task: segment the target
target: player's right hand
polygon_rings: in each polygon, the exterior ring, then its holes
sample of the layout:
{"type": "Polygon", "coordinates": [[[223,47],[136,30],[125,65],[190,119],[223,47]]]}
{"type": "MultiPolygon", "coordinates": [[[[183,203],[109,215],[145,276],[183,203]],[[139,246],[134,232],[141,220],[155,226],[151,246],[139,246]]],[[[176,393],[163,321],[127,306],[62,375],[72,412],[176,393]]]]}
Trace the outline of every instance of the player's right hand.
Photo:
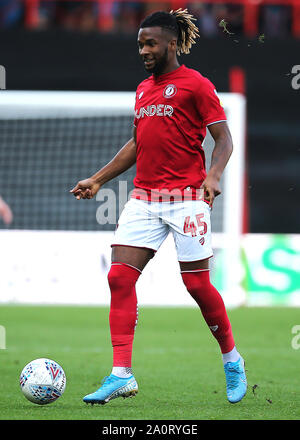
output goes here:
{"type": "Polygon", "coordinates": [[[99,190],[101,185],[93,180],[92,178],[88,178],[78,182],[76,186],[71,190],[70,191],[78,200],[83,199],[90,199],[96,195],[99,190]]]}

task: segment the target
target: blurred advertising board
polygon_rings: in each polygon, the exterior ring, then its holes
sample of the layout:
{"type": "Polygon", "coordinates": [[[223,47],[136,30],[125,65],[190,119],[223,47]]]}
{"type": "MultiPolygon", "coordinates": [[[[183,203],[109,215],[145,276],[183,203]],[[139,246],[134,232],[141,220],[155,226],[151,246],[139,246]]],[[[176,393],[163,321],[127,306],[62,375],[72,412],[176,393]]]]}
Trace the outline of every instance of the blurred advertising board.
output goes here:
{"type": "MultiPolygon", "coordinates": [[[[112,232],[35,231],[13,230],[2,230],[0,234],[0,262],[2,273],[0,280],[0,302],[5,303],[97,305],[110,305],[110,292],[106,277],[110,267],[112,232]]],[[[213,244],[215,255],[211,262],[211,280],[222,295],[227,307],[248,306],[300,306],[300,235],[247,234],[242,237],[240,262],[235,268],[237,274],[236,283],[225,293],[223,288],[228,266],[231,262],[226,260],[223,246],[224,240],[223,234],[213,234],[213,244]]],[[[187,292],[180,276],[180,270],[172,237],[170,234],[155,256],[147,265],[137,283],[137,297],[140,305],[161,306],[196,306],[193,300],[187,292]]]]}
{"type": "Polygon", "coordinates": [[[244,270],[243,284],[244,288],[247,293],[247,305],[275,305],[300,306],[300,235],[279,235],[250,234],[243,237],[242,259],[242,263],[244,270]]]}

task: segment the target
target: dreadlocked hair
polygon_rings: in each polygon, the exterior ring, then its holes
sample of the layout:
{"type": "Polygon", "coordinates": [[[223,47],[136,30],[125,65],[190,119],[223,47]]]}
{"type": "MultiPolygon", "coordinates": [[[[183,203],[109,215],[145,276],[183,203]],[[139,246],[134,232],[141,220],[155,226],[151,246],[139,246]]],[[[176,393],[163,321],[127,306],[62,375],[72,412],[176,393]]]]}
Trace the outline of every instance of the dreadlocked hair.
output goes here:
{"type": "Polygon", "coordinates": [[[160,11],[154,13],[145,18],[139,27],[141,28],[159,26],[172,32],[177,38],[177,54],[179,55],[182,53],[189,54],[192,46],[196,42],[195,39],[199,36],[199,32],[197,26],[192,22],[196,20],[191,14],[189,14],[187,9],[180,8],[175,11],[171,10],[170,12],[160,11]]]}
{"type": "Polygon", "coordinates": [[[179,30],[177,48],[178,46],[177,52],[178,56],[181,53],[189,54],[191,49],[192,45],[196,43],[195,39],[199,36],[199,32],[197,26],[192,22],[197,20],[190,14],[189,14],[187,9],[180,8],[175,11],[171,10],[170,13],[171,15],[175,16],[179,30]]]}

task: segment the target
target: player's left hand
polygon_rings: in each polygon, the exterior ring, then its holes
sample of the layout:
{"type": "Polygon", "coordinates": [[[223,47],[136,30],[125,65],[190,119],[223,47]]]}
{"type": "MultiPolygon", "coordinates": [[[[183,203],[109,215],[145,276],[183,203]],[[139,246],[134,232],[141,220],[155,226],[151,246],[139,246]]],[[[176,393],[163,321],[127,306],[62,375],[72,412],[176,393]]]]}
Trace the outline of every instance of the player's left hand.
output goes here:
{"type": "Polygon", "coordinates": [[[200,188],[200,189],[204,191],[204,199],[208,201],[209,201],[209,205],[212,209],[215,197],[222,193],[221,192],[219,181],[216,177],[210,176],[209,177],[209,173],[206,178],[203,182],[200,188]]]}

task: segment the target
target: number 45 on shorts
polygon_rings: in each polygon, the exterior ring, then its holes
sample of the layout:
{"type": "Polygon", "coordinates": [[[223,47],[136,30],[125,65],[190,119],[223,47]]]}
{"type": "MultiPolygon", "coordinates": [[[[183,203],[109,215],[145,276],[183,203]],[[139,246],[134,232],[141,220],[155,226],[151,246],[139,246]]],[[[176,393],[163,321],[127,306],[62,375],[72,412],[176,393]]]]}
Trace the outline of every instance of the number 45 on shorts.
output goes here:
{"type": "Polygon", "coordinates": [[[183,229],[184,233],[191,233],[192,237],[194,237],[198,235],[205,235],[207,231],[207,223],[201,219],[205,216],[202,212],[201,214],[197,214],[195,215],[196,219],[196,222],[197,226],[196,226],[194,221],[190,221],[190,216],[185,217],[183,229]]]}

